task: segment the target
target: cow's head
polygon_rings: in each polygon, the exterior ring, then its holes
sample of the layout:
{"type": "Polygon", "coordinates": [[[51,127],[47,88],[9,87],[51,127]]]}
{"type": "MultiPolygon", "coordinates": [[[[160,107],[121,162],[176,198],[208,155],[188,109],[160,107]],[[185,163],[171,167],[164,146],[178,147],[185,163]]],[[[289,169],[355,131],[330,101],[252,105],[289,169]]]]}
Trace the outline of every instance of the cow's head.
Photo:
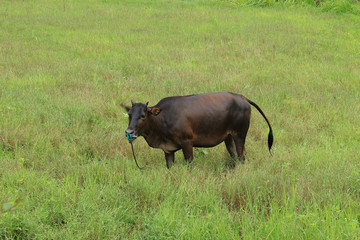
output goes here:
{"type": "Polygon", "coordinates": [[[161,111],[160,108],[156,107],[148,107],[148,102],[144,103],[135,103],[132,99],[131,101],[132,105],[131,107],[127,105],[121,105],[128,113],[129,119],[129,123],[128,127],[125,132],[126,137],[129,133],[131,136],[132,140],[135,140],[139,135],[140,137],[145,130],[147,130],[144,128],[150,127],[152,127],[147,125],[147,124],[149,117],[158,115],[161,111]]]}

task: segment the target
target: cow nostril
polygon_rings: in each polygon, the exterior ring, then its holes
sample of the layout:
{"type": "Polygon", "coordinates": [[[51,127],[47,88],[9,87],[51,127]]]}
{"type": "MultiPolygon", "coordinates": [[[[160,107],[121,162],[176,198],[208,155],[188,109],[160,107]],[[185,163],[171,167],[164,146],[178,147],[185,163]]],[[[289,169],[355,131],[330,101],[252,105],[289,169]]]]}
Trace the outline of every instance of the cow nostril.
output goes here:
{"type": "Polygon", "coordinates": [[[133,134],[134,132],[134,130],[128,129],[125,131],[125,134],[133,134]]]}

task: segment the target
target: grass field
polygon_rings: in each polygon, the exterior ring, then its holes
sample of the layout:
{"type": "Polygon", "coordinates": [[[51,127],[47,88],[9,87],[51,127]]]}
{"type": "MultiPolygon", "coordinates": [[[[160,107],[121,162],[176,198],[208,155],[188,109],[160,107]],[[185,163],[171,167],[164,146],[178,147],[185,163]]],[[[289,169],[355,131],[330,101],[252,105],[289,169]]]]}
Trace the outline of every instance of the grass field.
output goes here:
{"type": "Polygon", "coordinates": [[[240,6],[231,1],[0,1],[0,208],[0,239],[360,239],[360,16],[352,12],[339,14],[312,7],[285,6],[262,8],[240,6]],[[229,91],[243,94],[261,107],[271,122],[274,132],[273,156],[268,155],[267,144],[268,127],[260,114],[254,109],[246,144],[247,150],[246,163],[231,170],[226,166],[229,157],[223,144],[213,148],[195,150],[194,170],[188,171],[180,150],[176,155],[175,165],[168,171],[162,151],[150,148],[142,138],[135,141],[135,150],[140,165],[147,165],[143,171],[137,169],[124,134],[128,120],[120,104],[130,104],[130,99],[155,105],[162,97],[218,91],[229,91]]]}

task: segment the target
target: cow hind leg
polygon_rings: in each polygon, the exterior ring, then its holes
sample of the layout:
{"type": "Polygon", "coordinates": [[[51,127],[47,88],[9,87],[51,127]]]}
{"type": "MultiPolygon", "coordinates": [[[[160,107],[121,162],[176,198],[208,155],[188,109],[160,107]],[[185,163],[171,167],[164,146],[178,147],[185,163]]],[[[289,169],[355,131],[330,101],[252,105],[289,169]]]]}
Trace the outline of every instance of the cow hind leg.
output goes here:
{"type": "Polygon", "coordinates": [[[192,168],[193,152],[193,145],[191,141],[183,141],[181,145],[184,157],[190,169],[192,168]]]}
{"type": "Polygon", "coordinates": [[[225,143],[227,150],[229,153],[231,157],[230,167],[235,167],[235,161],[237,156],[237,152],[236,145],[234,139],[230,134],[225,140],[225,143]]]}
{"type": "Polygon", "coordinates": [[[246,153],[245,148],[245,143],[246,137],[249,127],[249,123],[247,120],[246,122],[242,124],[241,128],[234,137],[234,139],[238,156],[239,159],[241,163],[244,163],[245,161],[245,157],[246,153]]]}
{"type": "Polygon", "coordinates": [[[245,146],[245,137],[237,137],[235,138],[234,139],[235,143],[238,156],[240,162],[243,163],[245,162],[245,153],[246,155],[245,146]]]}
{"type": "Polygon", "coordinates": [[[236,158],[237,154],[236,150],[236,146],[233,138],[230,134],[225,140],[225,143],[227,150],[232,158],[236,158]]]}
{"type": "Polygon", "coordinates": [[[165,151],[165,155],[166,163],[168,169],[173,165],[175,157],[174,152],[166,153],[165,151]]]}

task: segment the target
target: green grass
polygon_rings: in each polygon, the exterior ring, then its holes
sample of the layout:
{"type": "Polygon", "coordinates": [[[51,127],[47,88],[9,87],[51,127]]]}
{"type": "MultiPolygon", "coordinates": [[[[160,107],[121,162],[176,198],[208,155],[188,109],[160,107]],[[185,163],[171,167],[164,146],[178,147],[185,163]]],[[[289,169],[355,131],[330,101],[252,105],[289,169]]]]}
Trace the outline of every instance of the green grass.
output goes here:
{"type": "Polygon", "coordinates": [[[282,7],[280,6],[287,7],[316,7],[324,12],[330,12],[338,14],[348,13],[358,15],[360,14],[360,5],[358,0],[221,0],[230,4],[244,6],[270,7],[271,6],[282,7]]]}
{"type": "Polygon", "coordinates": [[[360,133],[360,17],[356,14],[335,14],[319,8],[278,7],[266,8],[239,7],[228,2],[207,1],[1,1],[0,16],[0,201],[0,239],[277,239],[360,239],[360,159],[359,155],[360,133]],[[268,127],[261,116],[254,109],[248,135],[246,163],[231,170],[227,169],[228,154],[223,144],[212,149],[195,149],[194,170],[188,171],[181,153],[177,152],[175,165],[168,171],[162,151],[149,148],[143,139],[135,141],[135,151],[140,164],[146,164],[145,171],[139,171],[133,161],[130,147],[123,134],[128,122],[120,103],[129,104],[131,99],[155,105],[162,97],[217,91],[229,91],[243,94],[263,109],[273,126],[275,143],[271,157],[266,149],[268,127]]]}

